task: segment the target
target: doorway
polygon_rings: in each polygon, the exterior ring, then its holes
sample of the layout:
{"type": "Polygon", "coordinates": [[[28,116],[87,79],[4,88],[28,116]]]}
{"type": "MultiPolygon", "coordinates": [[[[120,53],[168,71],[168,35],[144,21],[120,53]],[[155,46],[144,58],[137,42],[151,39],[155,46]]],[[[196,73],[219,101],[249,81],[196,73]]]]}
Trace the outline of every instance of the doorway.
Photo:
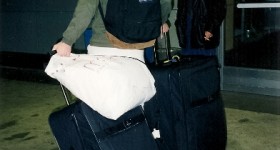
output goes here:
{"type": "Polygon", "coordinates": [[[280,13],[280,0],[228,0],[227,3],[228,7],[227,12],[227,16],[224,22],[222,44],[220,48],[219,54],[222,66],[222,90],[250,93],[275,96],[280,96],[280,19],[279,21],[280,13]]]}

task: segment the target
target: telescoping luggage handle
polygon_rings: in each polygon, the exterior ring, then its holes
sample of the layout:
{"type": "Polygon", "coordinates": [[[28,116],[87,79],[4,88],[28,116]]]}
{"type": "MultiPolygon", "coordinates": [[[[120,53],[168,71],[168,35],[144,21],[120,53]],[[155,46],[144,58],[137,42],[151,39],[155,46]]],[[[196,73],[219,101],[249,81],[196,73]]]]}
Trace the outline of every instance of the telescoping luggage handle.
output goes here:
{"type": "MultiPolygon", "coordinates": [[[[70,96],[69,91],[68,93],[66,87],[65,87],[59,82],[61,90],[63,94],[65,101],[67,105],[70,105],[70,96]]],[[[49,55],[52,56],[56,54],[58,52],[55,50],[53,50],[49,52],[49,55]]]]}
{"type": "Polygon", "coordinates": [[[68,93],[67,94],[66,89],[60,82],[60,87],[62,91],[65,101],[67,105],[70,105],[69,98],[70,97],[68,93]]]}

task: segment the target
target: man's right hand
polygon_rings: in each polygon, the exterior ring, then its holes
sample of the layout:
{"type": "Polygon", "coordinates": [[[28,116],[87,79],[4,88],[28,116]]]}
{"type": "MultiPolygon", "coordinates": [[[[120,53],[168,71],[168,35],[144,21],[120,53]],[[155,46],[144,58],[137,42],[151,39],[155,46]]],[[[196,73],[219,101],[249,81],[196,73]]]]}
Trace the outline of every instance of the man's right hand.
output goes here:
{"type": "Polygon", "coordinates": [[[59,56],[65,57],[69,57],[71,52],[71,46],[63,42],[58,42],[60,43],[55,44],[52,49],[53,51],[55,50],[59,56]]]}

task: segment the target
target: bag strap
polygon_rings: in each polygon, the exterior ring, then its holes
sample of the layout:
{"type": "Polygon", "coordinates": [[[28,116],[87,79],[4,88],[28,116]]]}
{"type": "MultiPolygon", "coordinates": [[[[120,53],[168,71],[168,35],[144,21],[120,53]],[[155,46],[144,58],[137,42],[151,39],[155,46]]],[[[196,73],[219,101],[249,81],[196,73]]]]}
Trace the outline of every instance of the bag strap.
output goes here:
{"type": "Polygon", "coordinates": [[[101,131],[96,132],[95,134],[97,138],[97,140],[101,141],[123,131],[135,126],[139,124],[140,124],[145,121],[145,117],[143,113],[140,114],[129,119],[125,120],[122,122],[112,127],[111,127],[104,129],[101,131]]]}

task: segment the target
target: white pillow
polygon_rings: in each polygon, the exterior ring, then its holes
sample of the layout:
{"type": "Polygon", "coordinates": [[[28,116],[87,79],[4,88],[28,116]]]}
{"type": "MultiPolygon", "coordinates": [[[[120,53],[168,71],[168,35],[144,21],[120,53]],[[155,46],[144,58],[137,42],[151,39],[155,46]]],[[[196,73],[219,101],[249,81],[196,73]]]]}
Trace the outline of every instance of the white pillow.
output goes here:
{"type": "Polygon", "coordinates": [[[110,56],[97,56],[86,54],[71,54],[71,57],[63,57],[56,55],[52,56],[48,65],[45,70],[48,75],[58,80],[62,84],[78,98],[105,117],[116,120],[116,119],[129,110],[144,103],[152,98],[156,92],[154,84],[154,79],[144,63],[134,59],[126,57],[110,56]]]}

